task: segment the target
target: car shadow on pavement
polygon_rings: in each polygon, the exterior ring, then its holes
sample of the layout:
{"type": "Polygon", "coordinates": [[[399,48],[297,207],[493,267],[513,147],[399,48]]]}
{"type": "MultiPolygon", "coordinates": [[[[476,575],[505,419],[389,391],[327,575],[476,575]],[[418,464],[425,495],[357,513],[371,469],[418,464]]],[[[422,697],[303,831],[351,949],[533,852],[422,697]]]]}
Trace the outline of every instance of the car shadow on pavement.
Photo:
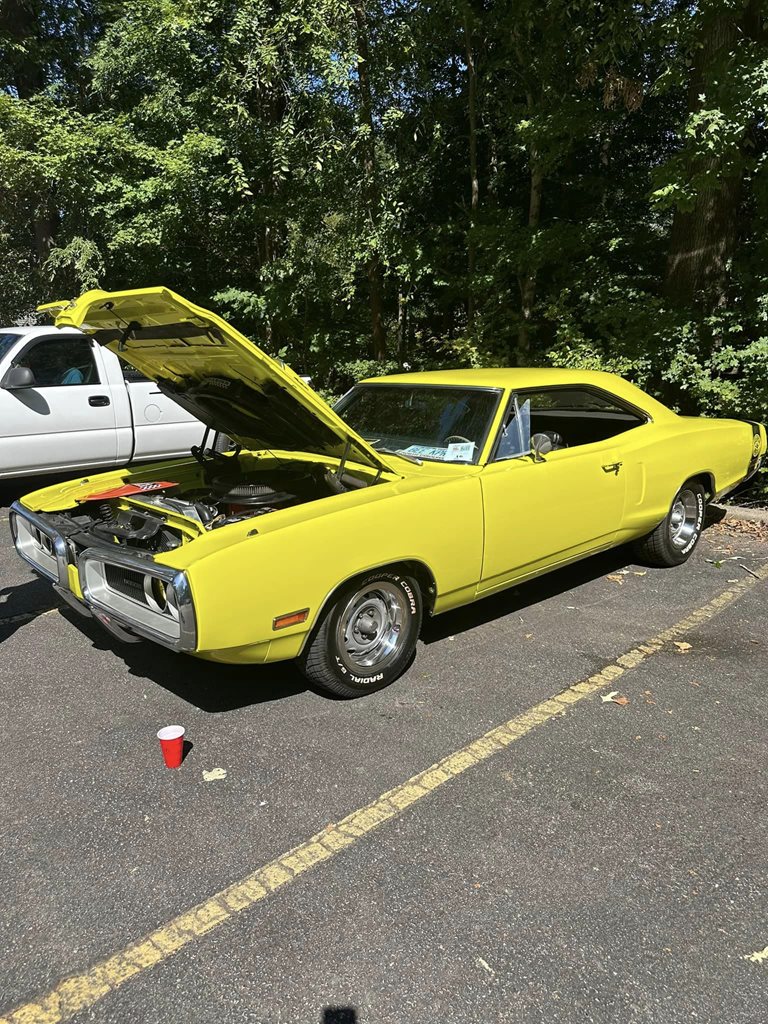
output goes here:
{"type": "Polygon", "coordinates": [[[112,637],[94,621],[85,618],[64,606],[61,613],[88,638],[96,649],[111,651],[123,660],[133,676],[155,683],[203,711],[216,714],[292,697],[312,688],[291,661],[262,666],[230,665],[206,661],[170,651],[152,642],[123,643],[112,637]]]}
{"type": "MultiPolygon", "coordinates": [[[[172,652],[149,641],[123,645],[104,631],[96,622],[81,617],[67,607],[62,607],[62,615],[75,625],[98,650],[109,650],[122,658],[132,675],[153,682],[205,712],[217,714],[312,692],[327,701],[344,699],[309,684],[292,661],[269,665],[237,666],[205,661],[172,652]]],[[[433,619],[424,619],[420,641],[429,644],[460,634],[570,591],[635,562],[629,546],[622,546],[580,561],[433,619]]],[[[719,521],[720,516],[711,518],[707,525],[719,521]]]]}
{"type": "MultiPolygon", "coordinates": [[[[100,650],[111,650],[124,661],[133,676],[153,682],[205,712],[216,714],[312,692],[327,700],[342,700],[309,684],[292,662],[281,662],[270,665],[237,666],[204,661],[172,652],[150,642],[120,644],[92,620],[84,619],[66,607],[61,612],[100,650]]],[[[428,644],[479,626],[587,583],[632,562],[627,548],[619,548],[549,574],[498,595],[424,622],[420,640],[428,644]]]]}
{"type": "Polygon", "coordinates": [[[59,601],[48,583],[37,577],[22,584],[9,587],[0,588],[0,644],[7,640],[20,628],[40,615],[56,607],[59,601]]]}
{"type": "Polygon", "coordinates": [[[631,551],[626,545],[591,557],[517,585],[509,589],[425,621],[422,627],[421,640],[427,645],[486,624],[579,587],[628,565],[634,564],[631,551]]]}

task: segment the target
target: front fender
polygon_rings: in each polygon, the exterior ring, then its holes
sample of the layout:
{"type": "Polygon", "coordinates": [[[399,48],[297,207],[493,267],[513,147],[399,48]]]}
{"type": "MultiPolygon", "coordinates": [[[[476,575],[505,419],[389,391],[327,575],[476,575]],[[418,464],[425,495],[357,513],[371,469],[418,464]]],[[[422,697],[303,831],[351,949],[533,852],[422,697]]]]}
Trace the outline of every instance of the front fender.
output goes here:
{"type": "Polygon", "coordinates": [[[440,597],[477,584],[482,560],[482,506],[479,480],[475,474],[433,486],[395,493],[385,499],[338,507],[330,514],[309,518],[270,532],[254,533],[191,563],[187,571],[198,623],[198,652],[221,651],[306,634],[311,630],[331,593],[344,581],[373,568],[412,560],[422,562],[432,574],[440,597]],[[310,609],[306,622],[275,632],[274,618],[305,608],[310,609]]]}

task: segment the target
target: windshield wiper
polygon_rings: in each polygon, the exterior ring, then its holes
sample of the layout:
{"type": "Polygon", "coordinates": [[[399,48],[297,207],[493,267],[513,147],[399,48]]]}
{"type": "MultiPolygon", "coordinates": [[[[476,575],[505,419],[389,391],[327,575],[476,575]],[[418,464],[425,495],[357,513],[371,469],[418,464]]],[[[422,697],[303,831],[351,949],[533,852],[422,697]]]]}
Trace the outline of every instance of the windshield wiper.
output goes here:
{"type": "Polygon", "coordinates": [[[419,466],[423,465],[423,461],[415,456],[398,451],[383,447],[375,449],[380,453],[390,455],[394,455],[419,466]]]}

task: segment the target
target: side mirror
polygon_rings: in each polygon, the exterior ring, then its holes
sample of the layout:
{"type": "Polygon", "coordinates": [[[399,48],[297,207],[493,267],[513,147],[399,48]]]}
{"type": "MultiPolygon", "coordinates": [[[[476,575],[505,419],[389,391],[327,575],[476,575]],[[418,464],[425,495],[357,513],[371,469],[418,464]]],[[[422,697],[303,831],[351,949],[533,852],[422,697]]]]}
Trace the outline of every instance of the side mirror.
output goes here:
{"type": "Polygon", "coordinates": [[[542,462],[547,461],[542,457],[552,451],[553,446],[551,438],[547,434],[541,433],[536,433],[531,438],[531,454],[534,462],[542,462]]]}
{"type": "Polygon", "coordinates": [[[0,387],[6,390],[14,390],[34,387],[36,383],[34,374],[29,367],[15,366],[8,370],[0,383],[0,387]]]}

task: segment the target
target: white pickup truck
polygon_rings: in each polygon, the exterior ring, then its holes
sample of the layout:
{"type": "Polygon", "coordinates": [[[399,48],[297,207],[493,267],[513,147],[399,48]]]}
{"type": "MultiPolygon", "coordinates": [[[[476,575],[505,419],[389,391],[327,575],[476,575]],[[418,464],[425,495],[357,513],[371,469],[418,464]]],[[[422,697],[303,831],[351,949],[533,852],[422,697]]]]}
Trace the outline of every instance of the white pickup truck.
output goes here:
{"type": "Polygon", "coordinates": [[[205,427],[158,390],[157,385],[123,364],[113,352],[99,346],[77,329],[42,327],[0,327],[0,479],[85,468],[119,466],[127,463],[183,455],[202,442],[205,427]]]}

